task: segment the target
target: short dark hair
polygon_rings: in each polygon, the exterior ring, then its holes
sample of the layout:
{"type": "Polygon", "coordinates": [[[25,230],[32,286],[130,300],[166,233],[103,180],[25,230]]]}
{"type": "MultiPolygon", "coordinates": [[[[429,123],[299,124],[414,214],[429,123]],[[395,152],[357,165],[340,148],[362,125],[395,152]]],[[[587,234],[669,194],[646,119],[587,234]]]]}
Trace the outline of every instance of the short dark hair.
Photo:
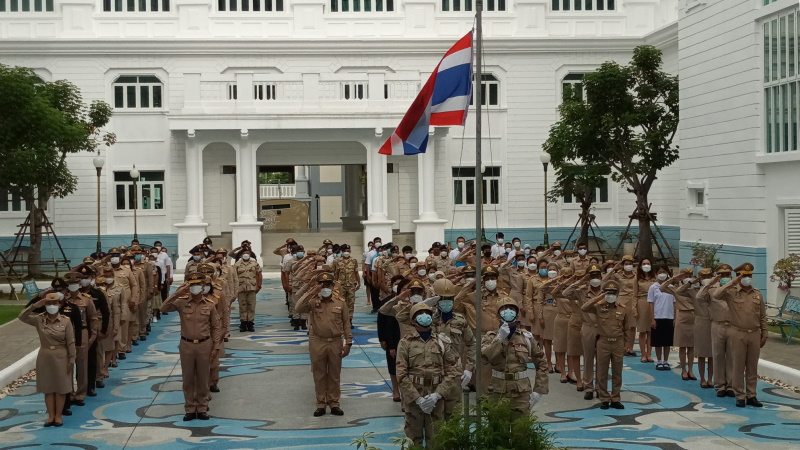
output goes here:
{"type": "Polygon", "coordinates": [[[584,246],[588,247],[588,244],[585,242],[581,241],[576,244],[576,247],[579,247],[584,246]]]}
{"type": "Polygon", "coordinates": [[[467,241],[466,240],[464,236],[460,236],[458,237],[457,237],[456,241],[460,240],[459,239],[467,241]]]}
{"type": "Polygon", "coordinates": [[[504,233],[502,232],[497,232],[496,235],[497,238],[504,238],[504,233]]]}
{"type": "Polygon", "coordinates": [[[153,246],[155,246],[161,244],[163,245],[161,241],[155,241],[153,246]]]}
{"type": "Polygon", "coordinates": [[[413,248],[409,245],[407,245],[402,248],[403,253],[410,252],[414,251],[413,250],[413,248]]]}
{"type": "Polygon", "coordinates": [[[512,239],[512,243],[514,241],[520,241],[521,243],[521,239],[519,237],[515,237],[512,239]]]}
{"type": "Polygon", "coordinates": [[[487,244],[483,244],[481,247],[481,251],[490,250],[491,250],[491,245],[487,244]]]}

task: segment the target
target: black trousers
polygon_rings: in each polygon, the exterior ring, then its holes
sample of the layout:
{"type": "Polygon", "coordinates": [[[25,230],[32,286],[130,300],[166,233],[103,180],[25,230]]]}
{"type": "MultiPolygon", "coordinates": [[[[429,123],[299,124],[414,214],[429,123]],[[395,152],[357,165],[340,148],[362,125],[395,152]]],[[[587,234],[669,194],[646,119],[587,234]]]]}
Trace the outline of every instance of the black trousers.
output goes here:
{"type": "Polygon", "coordinates": [[[90,347],[88,351],[88,366],[87,370],[88,378],[88,390],[94,390],[96,386],[97,368],[97,342],[95,341],[90,347]]]}
{"type": "Polygon", "coordinates": [[[371,301],[373,310],[377,311],[380,307],[381,306],[380,293],[379,289],[370,285],[369,288],[371,292],[371,301]]]}

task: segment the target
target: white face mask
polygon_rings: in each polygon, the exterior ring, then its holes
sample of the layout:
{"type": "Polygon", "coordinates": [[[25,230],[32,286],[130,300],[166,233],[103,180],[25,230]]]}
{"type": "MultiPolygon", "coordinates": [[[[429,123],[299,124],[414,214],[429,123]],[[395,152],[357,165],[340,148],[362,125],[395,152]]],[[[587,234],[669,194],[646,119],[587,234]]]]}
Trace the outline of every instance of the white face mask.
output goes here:
{"type": "Polygon", "coordinates": [[[457,246],[459,249],[463,249],[465,245],[465,243],[463,242],[458,242],[457,246]]]}
{"type": "Polygon", "coordinates": [[[643,272],[648,273],[651,271],[651,266],[649,265],[642,265],[641,267],[643,272]]]}
{"type": "Polygon", "coordinates": [[[623,267],[624,271],[628,272],[632,272],[634,268],[633,265],[624,265],[623,267]]]}
{"type": "Polygon", "coordinates": [[[665,273],[661,273],[657,274],[657,279],[660,281],[665,281],[668,277],[669,276],[665,273]]]}
{"type": "Polygon", "coordinates": [[[321,296],[326,298],[331,296],[332,294],[332,289],[330,288],[323,288],[320,290],[320,294],[321,296]]]}
{"type": "Polygon", "coordinates": [[[48,314],[54,315],[58,313],[59,309],[59,305],[46,305],[45,308],[48,314]]]}
{"type": "Polygon", "coordinates": [[[485,286],[488,290],[493,291],[497,288],[497,280],[487,280],[484,284],[485,284],[485,286]]]}
{"type": "Polygon", "coordinates": [[[593,287],[598,287],[601,285],[602,281],[601,279],[591,279],[589,282],[589,284],[593,287]]]}
{"type": "Polygon", "coordinates": [[[197,295],[201,293],[203,289],[203,287],[199,285],[192,285],[194,286],[190,286],[189,290],[192,295],[197,295]]]}
{"type": "Polygon", "coordinates": [[[413,262],[411,263],[409,263],[410,268],[413,269],[417,266],[417,263],[413,262]]]}
{"type": "Polygon", "coordinates": [[[530,249],[526,248],[525,250],[524,248],[524,253],[526,256],[530,255],[530,251],[531,253],[530,249]]]}
{"type": "Polygon", "coordinates": [[[710,284],[711,280],[712,279],[707,278],[702,280],[700,282],[702,286],[708,286],[710,284]]]}
{"type": "Polygon", "coordinates": [[[112,265],[116,265],[120,264],[120,257],[112,257],[110,258],[110,262],[112,265]]]}
{"type": "Polygon", "coordinates": [[[514,248],[520,248],[521,245],[520,242],[514,242],[513,244],[514,248]]]}
{"type": "Polygon", "coordinates": [[[475,281],[475,278],[473,277],[469,277],[464,279],[465,283],[471,283],[475,281]]]}
{"type": "Polygon", "coordinates": [[[342,252],[342,256],[345,258],[351,257],[350,256],[350,252],[342,252]]]}
{"type": "Polygon", "coordinates": [[[535,271],[537,266],[536,263],[532,263],[527,265],[528,270],[533,271],[535,271]]]}
{"type": "Polygon", "coordinates": [[[398,285],[394,285],[393,287],[392,285],[392,291],[396,294],[398,291],[398,285]]]}
{"type": "Polygon", "coordinates": [[[327,253],[330,254],[334,253],[333,252],[333,250],[331,249],[327,249],[327,253]]]}
{"type": "Polygon", "coordinates": [[[504,239],[502,238],[497,238],[496,243],[502,245],[504,243],[504,239]]]}
{"type": "Polygon", "coordinates": [[[80,288],[80,284],[69,284],[68,287],[67,287],[70,292],[75,292],[79,290],[80,288]]]}
{"type": "Polygon", "coordinates": [[[250,255],[248,254],[244,254],[243,253],[242,258],[244,261],[248,261],[250,259],[250,255]]]}
{"type": "Polygon", "coordinates": [[[203,294],[208,294],[210,291],[211,290],[211,286],[204,286],[202,290],[203,294]]]}
{"type": "Polygon", "coordinates": [[[587,254],[587,250],[585,249],[579,249],[578,252],[579,255],[583,256],[587,254]]]}
{"type": "Polygon", "coordinates": [[[106,279],[106,285],[110,285],[114,283],[115,279],[113,277],[109,277],[107,278],[106,279]]]}
{"type": "Polygon", "coordinates": [[[561,250],[554,250],[553,254],[556,256],[560,256],[561,254],[561,250]]]}
{"type": "Polygon", "coordinates": [[[404,255],[407,260],[411,258],[414,255],[411,253],[405,253],[404,255]]]}
{"type": "Polygon", "coordinates": [[[418,273],[421,277],[422,276],[426,275],[427,271],[424,269],[422,269],[418,271],[418,273]]]}
{"type": "Polygon", "coordinates": [[[544,252],[540,252],[542,251],[538,252],[537,253],[537,258],[542,258],[540,257],[544,256],[544,252]]]}
{"type": "Polygon", "coordinates": [[[566,257],[565,260],[566,258],[567,263],[571,263],[573,260],[573,258],[571,257],[566,257]]]}
{"type": "Polygon", "coordinates": [[[435,273],[430,273],[428,276],[429,280],[433,281],[437,278],[436,277],[435,273]]]}
{"type": "Polygon", "coordinates": [[[740,282],[742,286],[748,287],[752,285],[752,278],[750,277],[743,277],[740,282]]]}
{"type": "Polygon", "coordinates": [[[81,282],[81,286],[84,287],[88,287],[94,284],[92,279],[82,279],[81,282]]]}
{"type": "Polygon", "coordinates": [[[617,295],[615,294],[607,294],[605,297],[605,301],[610,304],[614,304],[615,303],[617,299],[617,295]]]}
{"type": "Polygon", "coordinates": [[[422,301],[423,300],[422,295],[416,294],[410,296],[410,301],[413,303],[418,303],[422,301]]]}
{"type": "Polygon", "coordinates": [[[558,274],[558,272],[554,270],[550,270],[549,272],[548,270],[548,277],[551,279],[555,278],[558,274]]]}

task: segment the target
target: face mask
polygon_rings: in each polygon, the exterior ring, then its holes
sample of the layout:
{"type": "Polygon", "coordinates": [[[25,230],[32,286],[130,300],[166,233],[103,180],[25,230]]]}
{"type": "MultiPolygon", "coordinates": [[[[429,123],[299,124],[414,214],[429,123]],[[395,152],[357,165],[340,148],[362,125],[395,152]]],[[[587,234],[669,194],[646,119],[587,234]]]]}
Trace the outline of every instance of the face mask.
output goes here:
{"type": "Polygon", "coordinates": [[[48,314],[54,315],[58,313],[59,309],[59,305],[46,305],[45,307],[48,314]]]}
{"type": "Polygon", "coordinates": [[[431,325],[432,321],[432,317],[431,315],[426,313],[422,313],[422,314],[417,315],[415,319],[418,325],[422,327],[427,327],[431,325]]]}
{"type": "Polygon", "coordinates": [[[551,279],[555,278],[558,274],[558,272],[554,270],[551,270],[550,272],[549,270],[547,274],[550,279],[551,279]]]}
{"type": "Polygon", "coordinates": [[[396,258],[400,255],[397,253],[391,253],[391,257],[394,258],[396,258]]]}
{"type": "Polygon", "coordinates": [[[108,279],[107,277],[105,281],[107,285],[110,285],[114,283],[115,279],[113,277],[109,277],[108,279]]]}
{"type": "Polygon", "coordinates": [[[84,279],[82,280],[81,281],[81,286],[84,287],[88,287],[92,285],[93,284],[93,280],[89,279],[84,279]]]}
{"type": "Polygon", "coordinates": [[[113,265],[117,265],[120,264],[120,258],[118,257],[111,257],[110,259],[110,263],[113,265]]]}
{"type": "Polygon", "coordinates": [[[516,263],[517,267],[520,268],[525,268],[526,266],[525,261],[523,260],[518,260],[516,263]]]}
{"type": "Polygon", "coordinates": [[[488,280],[485,282],[485,286],[488,290],[493,291],[496,289],[497,285],[497,280],[488,280]]]}
{"type": "Polygon", "coordinates": [[[516,311],[510,309],[506,309],[500,312],[500,314],[501,318],[506,322],[510,323],[515,321],[517,315],[516,311]]]}
{"type": "Polygon", "coordinates": [[[200,261],[201,257],[202,256],[196,255],[191,258],[195,261],[200,261]]]}
{"type": "Polygon", "coordinates": [[[708,286],[710,284],[711,280],[712,279],[704,279],[700,282],[702,286],[708,286]]]}
{"type": "Polygon", "coordinates": [[[536,264],[534,263],[532,263],[527,265],[528,270],[533,271],[537,270],[536,269],[536,264]]]}
{"type": "Polygon", "coordinates": [[[422,295],[418,294],[415,294],[410,296],[410,301],[413,303],[418,303],[422,301],[423,300],[422,295]]]}
{"type": "Polygon", "coordinates": [[[553,254],[555,255],[553,256],[560,256],[561,254],[561,250],[554,250],[553,254]]]}
{"type": "Polygon", "coordinates": [[[394,285],[393,287],[392,285],[392,292],[396,294],[398,291],[398,285],[394,285]]]}
{"type": "Polygon", "coordinates": [[[465,283],[471,283],[475,281],[475,278],[473,277],[468,277],[464,279],[465,283]]]}
{"type": "Polygon", "coordinates": [[[161,251],[161,247],[160,246],[156,246],[155,249],[160,252],[161,251]]]}
{"type": "Polygon", "coordinates": [[[457,245],[457,246],[459,249],[463,249],[465,245],[465,243],[463,242],[459,242],[457,245]]]}
{"type": "Polygon", "coordinates": [[[429,280],[433,281],[437,278],[436,277],[435,273],[432,273],[428,274],[428,276],[429,280]]]}
{"type": "Polygon", "coordinates": [[[514,242],[513,244],[514,248],[520,248],[521,245],[520,242],[514,242]]]}
{"type": "Polygon", "coordinates": [[[407,260],[411,258],[414,255],[411,253],[405,253],[404,255],[407,260]]]}
{"type": "Polygon", "coordinates": [[[427,271],[424,269],[422,269],[418,271],[418,273],[421,277],[422,276],[426,275],[427,271]]]}
{"type": "Polygon", "coordinates": [[[504,248],[505,253],[510,253],[512,250],[513,249],[509,246],[504,248]]]}
{"type": "Polygon", "coordinates": [[[453,300],[441,300],[438,302],[438,306],[441,312],[445,313],[449,313],[451,312],[453,308],[454,302],[453,300]]]}
{"type": "Polygon", "coordinates": [[[204,286],[202,290],[203,294],[208,294],[210,291],[211,290],[211,286],[204,286]]]}
{"type": "Polygon", "coordinates": [[[331,249],[327,249],[327,253],[330,254],[334,253],[333,252],[333,250],[331,249]]]}
{"type": "Polygon", "coordinates": [[[566,257],[565,260],[566,258],[567,263],[571,263],[573,260],[573,258],[571,257],[566,257]]]}
{"type": "Polygon", "coordinates": [[[541,252],[537,252],[537,258],[540,258],[544,256],[544,252],[539,251],[541,252]]]}
{"type": "Polygon", "coordinates": [[[504,243],[504,239],[502,238],[497,238],[496,243],[502,245],[504,243]]]}
{"type": "Polygon", "coordinates": [[[648,273],[651,271],[651,266],[649,265],[642,265],[641,267],[643,272],[648,273]]]}
{"type": "Polygon", "coordinates": [[[752,278],[750,277],[743,277],[740,281],[742,286],[748,287],[752,285],[752,278]]]}
{"type": "Polygon", "coordinates": [[[409,267],[412,269],[414,269],[416,267],[417,263],[413,262],[414,263],[409,263],[409,267]]]}
{"type": "Polygon", "coordinates": [[[243,256],[242,254],[242,258],[244,261],[248,261],[250,258],[250,254],[244,254],[243,256]]]}
{"type": "Polygon", "coordinates": [[[342,252],[342,257],[346,258],[350,257],[350,252],[346,251],[344,252],[342,252]]]}
{"type": "Polygon", "coordinates": [[[624,271],[628,272],[632,272],[633,270],[633,265],[624,265],[623,267],[624,271]]]}
{"type": "Polygon", "coordinates": [[[305,254],[304,252],[296,252],[296,258],[299,259],[303,258],[305,254]]]}
{"type": "Polygon", "coordinates": [[[483,253],[483,256],[488,258],[491,257],[491,251],[488,251],[483,253]]]}
{"type": "Polygon", "coordinates": [[[665,273],[659,273],[658,275],[657,273],[657,278],[659,281],[663,281],[667,279],[668,277],[669,276],[665,273]]]}
{"type": "Polygon", "coordinates": [[[615,294],[607,294],[605,297],[605,301],[610,304],[614,304],[615,303],[617,299],[617,295],[615,294]]]}
{"type": "Polygon", "coordinates": [[[80,284],[69,284],[68,287],[67,287],[70,292],[75,292],[79,290],[80,286],[80,284]]]}
{"type": "Polygon", "coordinates": [[[202,286],[196,285],[192,285],[194,286],[190,286],[189,290],[192,295],[198,295],[202,292],[203,288],[202,286]]]}
{"type": "Polygon", "coordinates": [[[139,261],[141,261],[141,254],[137,254],[135,255],[134,256],[134,260],[138,262],[139,261]]]}
{"type": "Polygon", "coordinates": [[[320,292],[320,294],[321,296],[326,298],[331,296],[332,294],[332,289],[330,288],[322,288],[320,292]]]}
{"type": "Polygon", "coordinates": [[[578,252],[579,255],[583,256],[587,254],[587,250],[585,249],[579,249],[578,252]]]}
{"type": "Polygon", "coordinates": [[[591,279],[589,282],[589,284],[593,287],[598,287],[601,285],[602,281],[601,279],[591,279]]]}
{"type": "Polygon", "coordinates": [[[607,267],[606,273],[612,273],[614,269],[612,268],[614,267],[609,267],[608,269],[607,267]]]}
{"type": "Polygon", "coordinates": [[[525,248],[524,253],[526,256],[530,255],[531,251],[530,253],[530,249],[526,249],[525,248]]]}
{"type": "Polygon", "coordinates": [[[731,281],[731,278],[721,278],[719,282],[720,286],[723,286],[731,281]]]}
{"type": "Polygon", "coordinates": [[[378,241],[374,243],[374,247],[376,248],[381,246],[382,242],[378,241]]]}
{"type": "Polygon", "coordinates": [[[543,277],[546,276],[548,276],[548,272],[547,269],[540,269],[539,271],[539,275],[543,277]]]}

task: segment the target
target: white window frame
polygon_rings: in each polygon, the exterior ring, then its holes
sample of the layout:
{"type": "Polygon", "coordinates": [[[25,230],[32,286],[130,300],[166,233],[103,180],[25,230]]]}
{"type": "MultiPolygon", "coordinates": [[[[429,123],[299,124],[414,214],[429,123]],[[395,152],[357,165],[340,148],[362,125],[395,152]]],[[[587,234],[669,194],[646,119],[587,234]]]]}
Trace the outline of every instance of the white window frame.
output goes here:
{"type": "MultiPolygon", "coordinates": [[[[438,7],[438,11],[442,13],[474,12],[475,8],[476,0],[440,0],[438,7]],[[458,2],[457,10],[455,3],[458,2]]],[[[483,12],[499,12],[501,13],[509,11],[509,0],[483,0],[483,12]]]]}
{"type": "Polygon", "coordinates": [[[794,8],[765,18],[757,25],[760,33],[761,56],[763,72],[761,77],[763,110],[762,123],[763,154],[786,154],[800,149],[800,86],[800,36],[797,31],[800,27],[800,10],[794,8]]]}
{"type": "Polygon", "coordinates": [[[343,9],[343,0],[331,0],[326,6],[326,10],[334,14],[341,14],[354,13],[359,14],[364,13],[368,14],[379,13],[393,13],[397,11],[397,0],[347,0],[347,9],[343,9]],[[364,6],[367,1],[370,5],[370,10],[366,11],[364,6]],[[381,10],[376,9],[378,1],[381,1],[381,10]],[[390,1],[391,3],[391,9],[388,9],[390,1]],[[358,5],[358,9],[356,10],[356,5],[358,5]]]}
{"type": "Polygon", "coordinates": [[[133,13],[138,12],[161,13],[171,13],[174,6],[175,0],[103,0],[100,7],[103,13],[133,13]],[[156,8],[153,7],[155,3],[156,8]]]}
{"type": "Polygon", "coordinates": [[[581,85],[581,88],[583,101],[586,101],[586,90],[585,85],[583,82],[583,76],[588,72],[569,72],[561,78],[560,88],[559,93],[559,105],[563,103],[564,93],[564,87],[568,84],[574,87],[576,85],[581,85]],[[567,76],[568,77],[572,75],[580,75],[582,79],[573,79],[567,80],[567,76]]]}
{"type": "Polygon", "coordinates": [[[166,109],[166,92],[163,81],[157,75],[151,74],[123,74],[115,77],[111,91],[112,104],[115,110],[132,111],[136,110],[145,111],[158,111],[166,109]],[[135,107],[127,107],[129,98],[129,87],[135,87],[134,93],[135,97],[135,107]],[[142,87],[148,87],[148,106],[142,107],[142,87]],[[154,106],[154,97],[155,87],[159,87],[161,94],[160,98],[161,106],[154,106]],[[117,106],[116,101],[116,93],[117,87],[122,87],[122,106],[117,106]],[[138,77],[156,77],[160,82],[142,82],[138,81],[138,77]],[[137,82],[119,82],[118,80],[125,77],[137,77],[137,82]]]}
{"type": "Polygon", "coordinates": [[[687,215],[701,215],[708,218],[709,197],[708,180],[697,181],[693,180],[689,180],[686,184],[686,199],[687,215]],[[702,199],[702,204],[697,200],[702,199]]]}
{"type": "MultiPolygon", "coordinates": [[[[481,77],[492,77],[493,79],[482,80],[482,89],[485,94],[486,104],[482,104],[483,107],[488,108],[502,108],[503,102],[502,84],[497,76],[493,73],[483,73],[481,77]],[[491,91],[488,86],[497,86],[496,104],[491,103],[492,99],[490,95],[491,91]]],[[[469,105],[470,108],[475,108],[474,101],[474,97],[477,92],[477,85],[474,80],[475,76],[473,74],[473,90],[469,105]]]]}
{"type": "MultiPolygon", "coordinates": [[[[595,195],[596,201],[592,202],[592,207],[600,209],[610,208],[612,203],[612,190],[613,182],[609,176],[605,176],[607,184],[607,201],[600,201],[601,188],[596,188],[595,195]]],[[[566,202],[563,195],[560,200],[562,205],[567,209],[580,209],[580,204],[574,196],[570,197],[572,198],[570,202],[566,202]]]]}
{"type": "MultiPolygon", "coordinates": [[[[475,203],[467,203],[467,199],[466,190],[468,181],[472,181],[474,187],[475,177],[458,177],[452,176],[453,169],[474,169],[474,165],[470,165],[452,166],[450,173],[452,180],[450,185],[452,190],[451,199],[455,209],[460,210],[475,210],[475,203]],[[455,203],[456,184],[458,181],[462,181],[462,203],[455,203]]],[[[503,168],[501,164],[485,164],[486,171],[493,167],[499,169],[499,174],[496,176],[488,176],[484,175],[483,179],[487,184],[487,195],[484,199],[484,207],[492,207],[499,210],[504,201],[503,194],[503,168]],[[492,203],[488,202],[493,192],[492,181],[497,181],[496,193],[497,195],[497,203],[492,203]]],[[[476,194],[473,190],[473,200],[476,194]]]]}
{"type": "MultiPolygon", "coordinates": [[[[167,184],[166,177],[166,171],[162,170],[140,170],[140,174],[156,172],[163,172],[163,181],[159,180],[150,181],[146,180],[142,181],[140,176],[140,181],[136,181],[136,188],[137,214],[164,215],[167,209],[166,200],[166,188],[167,184]],[[150,188],[152,192],[159,183],[161,186],[161,208],[145,208],[144,197],[143,193],[146,187],[150,188]]],[[[127,215],[126,213],[133,214],[133,205],[128,204],[129,197],[134,185],[133,181],[116,181],[116,173],[129,174],[129,169],[127,170],[114,170],[112,174],[112,178],[114,185],[113,192],[113,207],[115,212],[119,215],[127,215]],[[117,192],[118,186],[125,186],[125,208],[119,209],[117,202],[117,192]]]]}
{"type": "Polygon", "coordinates": [[[258,5],[254,5],[254,1],[255,0],[213,0],[215,11],[222,13],[280,13],[286,11],[286,4],[288,0],[256,0],[258,5]],[[220,4],[224,1],[225,8],[220,8],[220,4]],[[236,9],[231,9],[231,4],[235,5],[236,9]],[[259,7],[255,10],[254,6],[259,7]],[[270,9],[266,9],[268,5],[270,9]],[[248,9],[243,9],[245,7],[248,9]]]}
{"type": "Polygon", "coordinates": [[[5,192],[8,208],[9,209],[0,210],[0,217],[7,218],[20,218],[25,217],[29,215],[26,204],[25,200],[19,195],[7,190],[0,190],[0,195],[3,195],[5,192]],[[14,210],[13,205],[15,198],[19,200],[20,208],[19,210],[14,210]]]}
{"type": "Polygon", "coordinates": [[[14,1],[10,0],[0,1],[0,6],[4,6],[2,10],[0,10],[0,14],[5,13],[51,13],[55,12],[55,4],[57,0],[20,0],[14,1]],[[17,7],[12,10],[12,5],[17,7]]]}
{"type": "Polygon", "coordinates": [[[560,13],[587,13],[592,14],[597,13],[618,12],[620,0],[550,0],[548,7],[551,12],[560,13]],[[613,3],[614,7],[612,9],[608,9],[609,3],[613,3]],[[597,7],[602,4],[604,9],[597,9],[597,7]],[[591,9],[586,9],[586,5],[590,5],[591,9]],[[565,5],[569,8],[564,10],[565,5]],[[579,9],[575,8],[579,5],[579,9]]]}

